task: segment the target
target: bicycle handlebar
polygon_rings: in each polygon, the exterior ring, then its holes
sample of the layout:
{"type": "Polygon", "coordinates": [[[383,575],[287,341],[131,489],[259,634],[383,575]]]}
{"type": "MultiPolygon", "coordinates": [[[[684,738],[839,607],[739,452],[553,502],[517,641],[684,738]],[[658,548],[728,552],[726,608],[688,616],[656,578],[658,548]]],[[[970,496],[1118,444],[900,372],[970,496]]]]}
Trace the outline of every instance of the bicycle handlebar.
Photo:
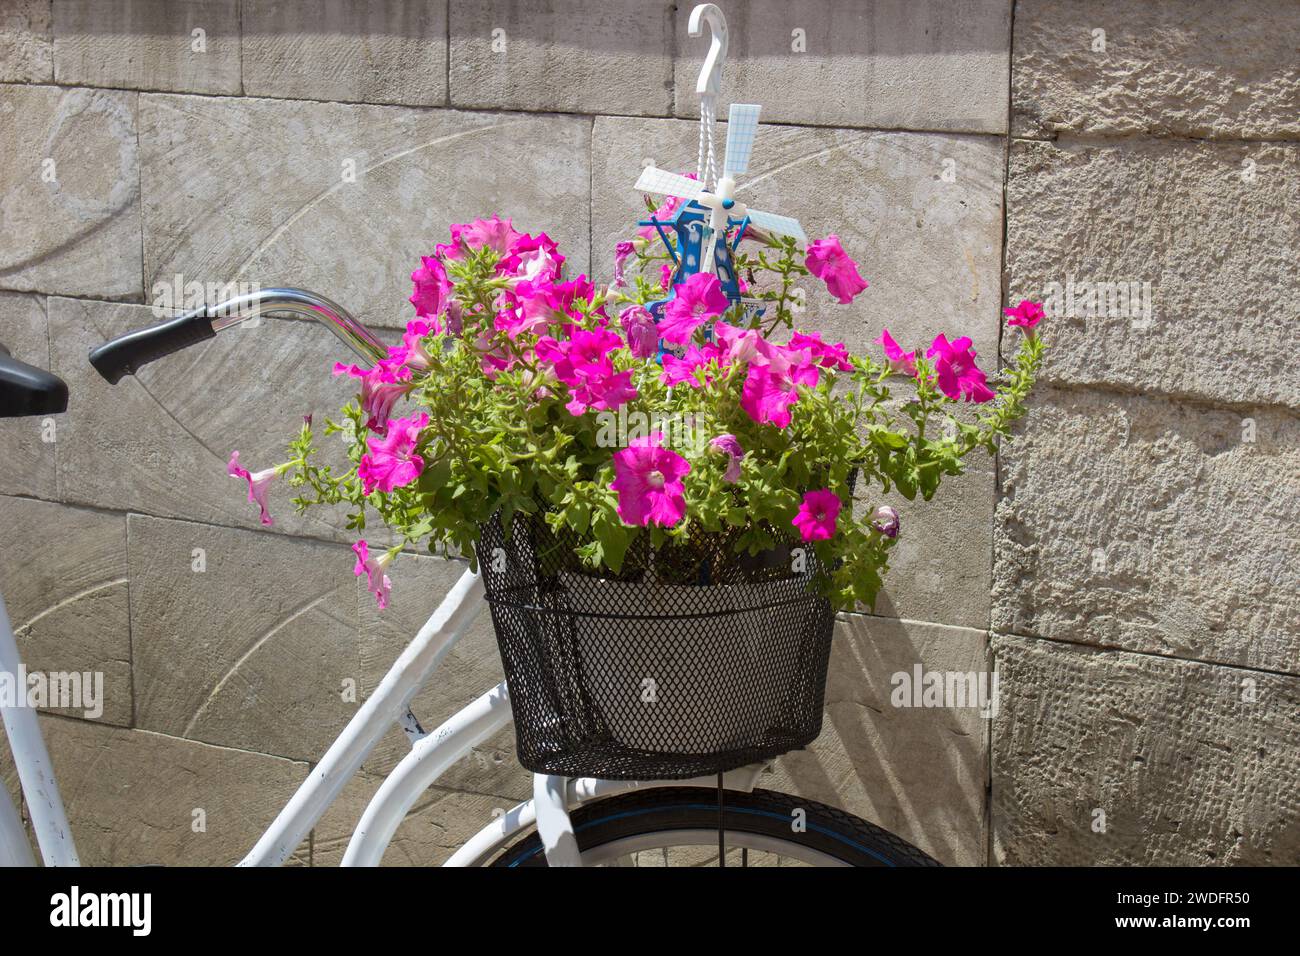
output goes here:
{"type": "Polygon", "coordinates": [[[126,375],[134,374],[144,365],[214,337],[218,332],[250,319],[273,313],[289,313],[321,322],[369,365],[387,356],[387,348],[368,328],[343,308],[324,296],[298,288],[272,288],[242,295],[213,306],[206,306],[150,327],[127,333],[93,349],[89,356],[90,364],[111,384],[116,384],[126,375]]]}
{"type": "Polygon", "coordinates": [[[142,366],[190,346],[214,337],[216,333],[207,314],[208,308],[204,307],[156,325],[124,334],[92,350],[89,355],[89,362],[110,384],[117,384],[124,375],[133,374],[142,366]]]}
{"type": "Polygon", "coordinates": [[[40,415],[58,413],[66,410],[69,396],[68,387],[59,377],[48,371],[14,359],[4,345],[0,343],[0,418],[40,415]]]}

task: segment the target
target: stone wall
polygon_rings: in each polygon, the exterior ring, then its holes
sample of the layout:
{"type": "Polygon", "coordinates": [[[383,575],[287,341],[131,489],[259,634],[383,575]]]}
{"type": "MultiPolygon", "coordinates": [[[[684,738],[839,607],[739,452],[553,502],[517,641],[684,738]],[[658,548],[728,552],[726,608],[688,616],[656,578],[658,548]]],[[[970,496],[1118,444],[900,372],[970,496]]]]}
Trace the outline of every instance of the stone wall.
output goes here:
{"type": "MultiPolygon", "coordinates": [[[[1300,370],[1290,356],[1300,243],[1300,3],[1295,0],[876,0],[725,3],[733,35],[724,96],[765,104],[747,199],[801,217],[811,235],[838,232],[873,284],[852,308],[827,311],[833,333],[866,350],[883,325],[912,341],[942,330],[970,333],[986,365],[999,355],[1002,304],[1058,292],[1046,375],[1020,439],[919,508],[906,504],[898,560],[874,614],[846,615],[839,625],[823,735],[812,749],[780,759],[761,784],[843,806],[905,836],[947,863],[1300,863],[1300,370]],[[917,666],[938,671],[1000,671],[1001,704],[991,721],[972,708],[894,708],[890,676],[917,666]],[[1102,308],[1090,308],[1084,283],[1103,283],[1102,308]]],[[[62,374],[73,392],[67,415],[0,423],[0,583],[30,668],[104,674],[103,714],[51,711],[42,720],[83,858],[91,863],[230,863],[245,853],[462,568],[417,556],[394,567],[394,605],[382,615],[355,579],[341,516],[292,517],[282,495],[268,531],[224,469],[231,448],[259,467],[273,462],[302,415],[338,406],[348,388],[327,374],[337,344],[316,325],[281,319],[230,332],[109,388],[84,361],[90,346],[153,320],[159,284],[194,281],[313,287],[387,331],[405,323],[410,265],[457,221],[499,210],[558,238],[572,265],[608,278],[614,244],[638,210],[632,183],[644,163],[692,166],[700,41],[686,36],[690,5],[648,0],[303,0],[0,0],[0,338],[16,356],[62,374]]],[[[482,746],[427,794],[399,832],[386,863],[439,863],[493,811],[529,794],[506,733],[482,746]]],[[[500,663],[484,620],[414,707],[432,725],[500,679],[500,663]]],[[[365,801],[407,746],[395,730],[294,858],[301,864],[337,864],[365,801]]],[[[12,761],[0,745],[0,777],[13,791],[12,761]]]]}

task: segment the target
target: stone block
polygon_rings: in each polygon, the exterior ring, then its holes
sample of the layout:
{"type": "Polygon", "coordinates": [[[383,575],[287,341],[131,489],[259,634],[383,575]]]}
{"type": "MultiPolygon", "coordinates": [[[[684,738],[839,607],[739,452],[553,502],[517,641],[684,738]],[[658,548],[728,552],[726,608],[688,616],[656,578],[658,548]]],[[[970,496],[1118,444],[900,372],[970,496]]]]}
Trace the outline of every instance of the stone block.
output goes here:
{"type": "Polygon", "coordinates": [[[1300,860],[1300,763],[1295,745],[1300,682],[1296,677],[1120,652],[1108,652],[1019,637],[996,636],[991,644],[999,674],[1001,704],[992,728],[992,820],[994,861],[1002,865],[1114,866],[1296,865],[1300,860]]]}
{"type": "Polygon", "coordinates": [[[360,706],[353,555],[343,547],[229,529],[132,515],[129,519],[132,630],[138,726],[176,737],[315,762],[360,706]]]}
{"type": "Polygon", "coordinates": [[[59,84],[236,95],[241,93],[240,46],[240,6],[236,0],[189,0],[177,3],[166,0],[61,0],[54,4],[54,73],[59,84]]]}
{"type": "Polygon", "coordinates": [[[452,0],[450,7],[450,71],[451,103],[458,107],[514,109],[561,112],[668,115],[671,109],[673,77],[673,5],[662,0],[607,0],[598,4],[569,0],[452,0]]]}
{"type": "Polygon", "coordinates": [[[53,81],[52,33],[51,20],[51,0],[9,0],[0,16],[0,82],[48,83],[53,81]]]}
{"type": "MultiPolygon", "coordinates": [[[[41,725],[83,866],[181,865],[190,866],[231,866],[246,855],[307,775],[307,765],[271,756],[217,747],[140,730],[129,730],[46,716],[41,725]]],[[[308,854],[302,849],[290,862],[305,865],[308,854]]]]}
{"type": "Polygon", "coordinates": [[[901,528],[874,610],[874,614],[980,629],[988,628],[991,569],[988,558],[992,544],[991,524],[995,494],[994,462],[985,452],[977,451],[968,458],[968,471],[961,477],[947,477],[929,503],[919,495],[910,502],[896,491],[871,495],[860,489],[858,507],[873,509],[880,504],[890,504],[899,511],[901,528]]]}
{"type": "Polygon", "coordinates": [[[0,550],[0,586],[23,661],[30,676],[42,678],[33,688],[46,687],[50,711],[125,726],[130,725],[132,713],[131,644],[128,615],[126,518],[29,499],[0,497],[0,522],[7,546],[0,550]],[[55,706],[60,699],[70,706],[55,706]]]}
{"type": "Polygon", "coordinates": [[[1300,296],[1300,280],[1294,267],[1300,246],[1300,145],[1248,143],[1231,144],[1130,140],[1118,143],[1016,142],[1012,146],[1008,179],[1007,260],[1012,299],[1044,299],[1052,319],[1043,331],[1052,347],[1046,355],[1045,377],[1074,385],[1103,385],[1130,391],[1156,391],[1226,404],[1278,404],[1300,409],[1300,368],[1286,358],[1291,343],[1288,323],[1279,320],[1279,306],[1300,296]]]}
{"type": "Polygon", "coordinates": [[[447,0],[384,0],[359,5],[348,0],[310,0],[286,4],[277,0],[246,0],[242,8],[242,56],[244,91],[246,95],[333,101],[442,106],[447,100],[447,0]]]}
{"type": "Polygon", "coordinates": [[[44,87],[7,86],[0,89],[0,166],[8,171],[0,192],[3,227],[0,231],[0,286],[8,289],[115,299],[141,297],[141,220],[136,118],[137,94],[124,92],[44,87]]]}
{"type": "Polygon", "coordinates": [[[1019,437],[1001,451],[1001,498],[996,512],[993,617],[994,630],[1162,655],[1294,673],[1300,671],[1300,546],[1294,530],[1300,525],[1300,421],[1280,410],[1227,411],[1145,397],[1083,391],[1040,389],[1019,437]]]}
{"type": "Polygon", "coordinates": [[[1290,2],[1260,4],[1244,0],[1161,0],[1141,3],[1113,0],[1081,4],[1065,0],[1022,0],[1016,4],[1012,73],[1012,130],[1017,136],[1050,137],[1063,133],[1115,136],[1136,134],[1223,139],[1300,139],[1300,64],[1294,40],[1300,28],[1300,6],[1290,2]]]}
{"type": "MultiPolygon", "coordinates": [[[[847,0],[753,0],[726,6],[730,46],[723,74],[723,101],[762,103],[767,119],[808,125],[1002,133],[1007,127],[1008,48],[1010,43],[1011,5],[1003,0],[966,0],[956,3],[939,0],[879,0],[870,4],[847,0]]],[[[678,116],[698,116],[697,78],[709,46],[707,26],[702,38],[688,36],[691,4],[681,4],[676,12],[675,111],[678,116]]]]}
{"type": "Polygon", "coordinates": [[[143,98],[141,132],[148,283],[169,282],[179,273],[188,281],[304,287],[328,295],[367,323],[400,328],[412,317],[410,272],[448,235],[448,225],[499,212],[525,231],[546,231],[559,242],[575,274],[586,269],[589,238],[589,119],[493,114],[281,100],[193,98],[149,94],[143,98]],[[273,150],[260,147],[268,130],[283,131],[273,150]]]}

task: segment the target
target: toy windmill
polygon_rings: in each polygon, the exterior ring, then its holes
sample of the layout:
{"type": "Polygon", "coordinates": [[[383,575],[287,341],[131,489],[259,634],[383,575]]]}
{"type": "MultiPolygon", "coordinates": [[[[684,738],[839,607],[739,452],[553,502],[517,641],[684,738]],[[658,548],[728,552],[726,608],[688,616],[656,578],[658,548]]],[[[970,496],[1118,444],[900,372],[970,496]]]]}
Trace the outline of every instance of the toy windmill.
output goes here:
{"type": "Polygon", "coordinates": [[[696,86],[701,99],[698,180],[648,166],[636,182],[636,190],[672,196],[684,201],[670,220],[650,218],[639,223],[657,229],[675,264],[672,286],[666,298],[650,304],[650,310],[659,317],[665,304],[675,296],[675,287],[697,272],[716,273],[729,300],[755,313],[761,309],[761,300],[745,300],[741,294],[732,256],[742,237],[749,233],[771,233],[790,236],[803,243],[807,238],[799,222],[792,218],[747,207],[735,199],[737,175],[747,173],[759,122],[760,105],[732,104],[729,109],[726,147],[721,178],[717,178],[713,142],[717,97],[721,88],[721,71],[729,40],[725,17],[715,4],[696,5],[689,22],[690,36],[702,36],[704,22],[711,28],[711,45],[696,86]],[[674,230],[677,243],[670,242],[666,229],[674,230]]]}

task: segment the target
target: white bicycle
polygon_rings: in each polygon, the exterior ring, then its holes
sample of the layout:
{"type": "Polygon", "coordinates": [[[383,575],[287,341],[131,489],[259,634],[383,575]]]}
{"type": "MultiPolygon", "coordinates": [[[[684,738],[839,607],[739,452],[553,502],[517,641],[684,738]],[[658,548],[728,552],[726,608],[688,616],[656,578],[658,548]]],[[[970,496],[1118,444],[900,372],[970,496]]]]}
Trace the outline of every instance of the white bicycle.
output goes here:
{"type": "MultiPolygon", "coordinates": [[[[445,862],[446,866],[826,865],[849,866],[939,865],[922,851],[871,823],[832,807],[791,795],[755,789],[762,762],[721,773],[684,780],[611,780],[534,774],[533,797],[491,820],[445,862]]],[[[378,866],[391,839],[418,797],[458,760],[512,720],[507,682],[492,688],[431,732],[424,732],[409,704],[487,603],[481,575],[466,571],[240,865],[273,867],[286,861],[324,814],[391,724],[401,725],[412,747],[378,789],[355,828],[342,862],[346,866],[378,866]]],[[[246,295],[120,337],[91,352],[90,363],[113,384],[144,364],[215,336],[219,331],[263,315],[288,313],[322,322],[368,364],[386,355],[386,348],[374,334],[338,305],[319,295],[296,289],[272,289],[246,295]]],[[[1,711],[40,853],[46,866],[77,866],[78,857],[35,711],[19,702],[1,711]]],[[[0,416],[45,415],[66,409],[68,389],[56,376],[13,360],[0,347],[0,416]]],[[[0,865],[36,865],[23,824],[9,796],[0,787],[0,865]]],[[[22,668],[12,630],[0,599],[0,670],[16,675],[22,668]]]]}

